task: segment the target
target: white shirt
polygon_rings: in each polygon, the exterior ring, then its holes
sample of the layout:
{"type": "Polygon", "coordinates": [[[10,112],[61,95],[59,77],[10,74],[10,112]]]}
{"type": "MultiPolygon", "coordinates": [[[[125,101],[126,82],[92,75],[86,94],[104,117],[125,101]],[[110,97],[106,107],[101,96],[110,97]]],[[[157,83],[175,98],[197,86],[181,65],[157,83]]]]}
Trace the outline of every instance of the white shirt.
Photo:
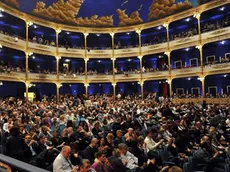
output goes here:
{"type": "Polygon", "coordinates": [[[133,155],[132,153],[128,152],[127,151],[126,155],[121,155],[121,159],[123,159],[127,160],[127,164],[126,167],[130,169],[133,169],[137,167],[138,162],[138,158],[133,155]]]}
{"type": "Polygon", "coordinates": [[[69,159],[68,158],[68,162],[66,158],[65,159],[61,153],[56,157],[56,158],[53,164],[53,172],[71,172],[72,170],[71,165],[72,167],[72,165],[69,159]]]}
{"type": "Polygon", "coordinates": [[[156,143],[152,138],[146,137],[144,141],[145,145],[146,143],[147,152],[156,148],[156,143]]]}

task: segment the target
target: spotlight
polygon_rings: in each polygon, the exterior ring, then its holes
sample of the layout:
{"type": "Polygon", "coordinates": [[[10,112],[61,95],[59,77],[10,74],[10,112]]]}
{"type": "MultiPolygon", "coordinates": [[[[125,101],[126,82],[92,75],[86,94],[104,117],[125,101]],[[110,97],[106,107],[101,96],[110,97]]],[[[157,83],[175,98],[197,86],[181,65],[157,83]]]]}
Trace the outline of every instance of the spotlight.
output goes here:
{"type": "Polygon", "coordinates": [[[66,59],[65,62],[70,62],[70,59],[66,59]]]}
{"type": "Polygon", "coordinates": [[[98,63],[101,63],[101,60],[98,60],[98,63]]]}
{"type": "Polygon", "coordinates": [[[162,26],[158,26],[157,29],[160,30],[162,29],[162,26]]]}
{"type": "Polygon", "coordinates": [[[192,19],[188,18],[187,17],[186,22],[188,22],[192,19]]]}
{"type": "Polygon", "coordinates": [[[224,75],[225,79],[227,76],[228,75],[224,75]]]}
{"type": "Polygon", "coordinates": [[[189,82],[191,79],[192,78],[188,78],[189,82]]]}
{"type": "Polygon", "coordinates": [[[95,35],[99,37],[100,35],[101,34],[97,34],[95,35]]]}
{"type": "Polygon", "coordinates": [[[225,41],[222,41],[221,44],[224,45],[225,43],[225,41]]]}
{"type": "Polygon", "coordinates": [[[71,34],[69,33],[71,32],[66,32],[67,35],[71,34]]]}
{"type": "Polygon", "coordinates": [[[36,25],[33,26],[36,30],[37,26],[36,25]]]}
{"type": "Polygon", "coordinates": [[[134,85],[134,83],[131,84],[134,85]]]}
{"type": "Polygon", "coordinates": [[[101,86],[101,84],[98,85],[101,86]]]}
{"type": "Polygon", "coordinates": [[[0,86],[4,85],[3,84],[3,82],[0,82],[0,86]]]}
{"type": "Polygon", "coordinates": [[[220,11],[224,11],[225,9],[225,7],[221,7],[220,10],[220,11]]]}
{"type": "Polygon", "coordinates": [[[163,58],[163,56],[159,55],[159,58],[163,58]]]}
{"type": "Polygon", "coordinates": [[[131,59],[128,59],[129,62],[131,62],[131,59]]]}
{"type": "Polygon", "coordinates": [[[189,48],[184,49],[187,51],[189,51],[189,48]]]}
{"type": "Polygon", "coordinates": [[[73,85],[69,84],[70,87],[73,85]]]}
{"type": "Polygon", "coordinates": [[[0,17],[4,17],[5,16],[1,13],[0,12],[0,17]]]}
{"type": "Polygon", "coordinates": [[[34,59],[37,57],[33,56],[31,57],[34,59]]]}
{"type": "Polygon", "coordinates": [[[127,34],[128,35],[130,35],[129,31],[127,34]]]}

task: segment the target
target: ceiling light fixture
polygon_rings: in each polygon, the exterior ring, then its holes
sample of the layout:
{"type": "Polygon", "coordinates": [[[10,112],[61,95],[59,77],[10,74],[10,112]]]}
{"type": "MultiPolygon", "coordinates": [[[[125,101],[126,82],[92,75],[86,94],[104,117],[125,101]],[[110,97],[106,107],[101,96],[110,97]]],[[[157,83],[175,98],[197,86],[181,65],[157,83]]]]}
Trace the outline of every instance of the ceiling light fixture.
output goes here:
{"type": "Polygon", "coordinates": [[[162,29],[162,26],[158,26],[157,29],[160,30],[162,29]]]}
{"type": "Polygon", "coordinates": [[[225,9],[225,7],[221,7],[220,10],[220,11],[224,11],[225,9]]]}
{"type": "Polygon", "coordinates": [[[192,18],[188,18],[187,17],[186,22],[189,22],[191,19],[192,18]]]}
{"type": "Polygon", "coordinates": [[[65,62],[70,62],[70,59],[66,59],[65,62]]]}

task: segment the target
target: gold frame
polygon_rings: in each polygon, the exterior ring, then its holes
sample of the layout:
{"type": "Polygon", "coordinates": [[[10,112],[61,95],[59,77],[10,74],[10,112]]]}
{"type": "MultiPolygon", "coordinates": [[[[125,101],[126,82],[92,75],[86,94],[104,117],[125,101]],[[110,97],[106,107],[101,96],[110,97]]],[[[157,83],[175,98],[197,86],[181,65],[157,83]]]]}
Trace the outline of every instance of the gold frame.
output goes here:
{"type": "Polygon", "coordinates": [[[180,61],[181,65],[181,69],[183,66],[182,60],[177,60],[179,61],[174,61],[174,65],[176,69],[177,68],[176,65],[176,63],[179,63],[180,61]]]}
{"type": "Polygon", "coordinates": [[[186,94],[184,92],[184,88],[177,88],[176,91],[177,96],[178,94],[178,90],[182,90],[183,93],[181,94],[186,94]]]}
{"type": "Polygon", "coordinates": [[[230,85],[228,86],[227,87],[227,92],[229,95],[230,91],[230,85]]]}
{"type": "MultiPolygon", "coordinates": [[[[216,90],[216,96],[218,94],[217,90],[217,86],[211,86],[209,87],[208,88],[208,93],[210,96],[210,89],[215,88],[216,90]]],[[[212,96],[213,96],[213,95],[212,94],[212,96]]]]}
{"type": "Polygon", "coordinates": [[[200,87],[192,87],[191,89],[191,93],[194,94],[193,92],[194,90],[198,90],[198,95],[202,95],[200,93],[200,87]]]}
{"type": "Polygon", "coordinates": [[[225,53],[225,58],[227,58],[227,55],[230,55],[230,53],[225,53]]]}
{"type": "Polygon", "coordinates": [[[210,55],[212,56],[206,56],[206,62],[208,65],[208,60],[210,57],[214,57],[214,62],[216,60],[216,56],[214,55],[210,55]]]}
{"type": "MultiPolygon", "coordinates": [[[[198,58],[194,58],[190,59],[190,67],[192,67],[191,61],[194,60],[196,60],[196,68],[198,65],[198,58]]],[[[195,67],[195,66],[194,65],[194,67],[195,67]]]]}

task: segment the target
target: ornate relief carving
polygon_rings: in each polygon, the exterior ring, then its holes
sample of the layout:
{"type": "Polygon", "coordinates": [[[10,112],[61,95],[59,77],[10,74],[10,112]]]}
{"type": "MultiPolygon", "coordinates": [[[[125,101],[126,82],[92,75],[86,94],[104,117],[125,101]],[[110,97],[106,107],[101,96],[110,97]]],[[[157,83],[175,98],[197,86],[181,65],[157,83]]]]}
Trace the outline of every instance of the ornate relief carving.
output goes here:
{"type": "Polygon", "coordinates": [[[218,69],[229,68],[230,66],[229,64],[222,64],[220,65],[215,65],[211,68],[218,69]]]}
{"type": "Polygon", "coordinates": [[[225,28],[225,30],[221,29],[222,30],[218,30],[212,33],[213,35],[217,35],[223,33],[227,31],[225,28]]]}
{"type": "Polygon", "coordinates": [[[230,98],[183,98],[181,99],[173,99],[172,102],[175,103],[201,103],[204,101],[202,100],[207,100],[205,101],[209,104],[229,104],[230,102],[230,98]]]}
{"type": "Polygon", "coordinates": [[[184,38],[186,39],[181,39],[176,42],[178,43],[182,43],[187,42],[191,40],[191,38],[184,38]]]}

